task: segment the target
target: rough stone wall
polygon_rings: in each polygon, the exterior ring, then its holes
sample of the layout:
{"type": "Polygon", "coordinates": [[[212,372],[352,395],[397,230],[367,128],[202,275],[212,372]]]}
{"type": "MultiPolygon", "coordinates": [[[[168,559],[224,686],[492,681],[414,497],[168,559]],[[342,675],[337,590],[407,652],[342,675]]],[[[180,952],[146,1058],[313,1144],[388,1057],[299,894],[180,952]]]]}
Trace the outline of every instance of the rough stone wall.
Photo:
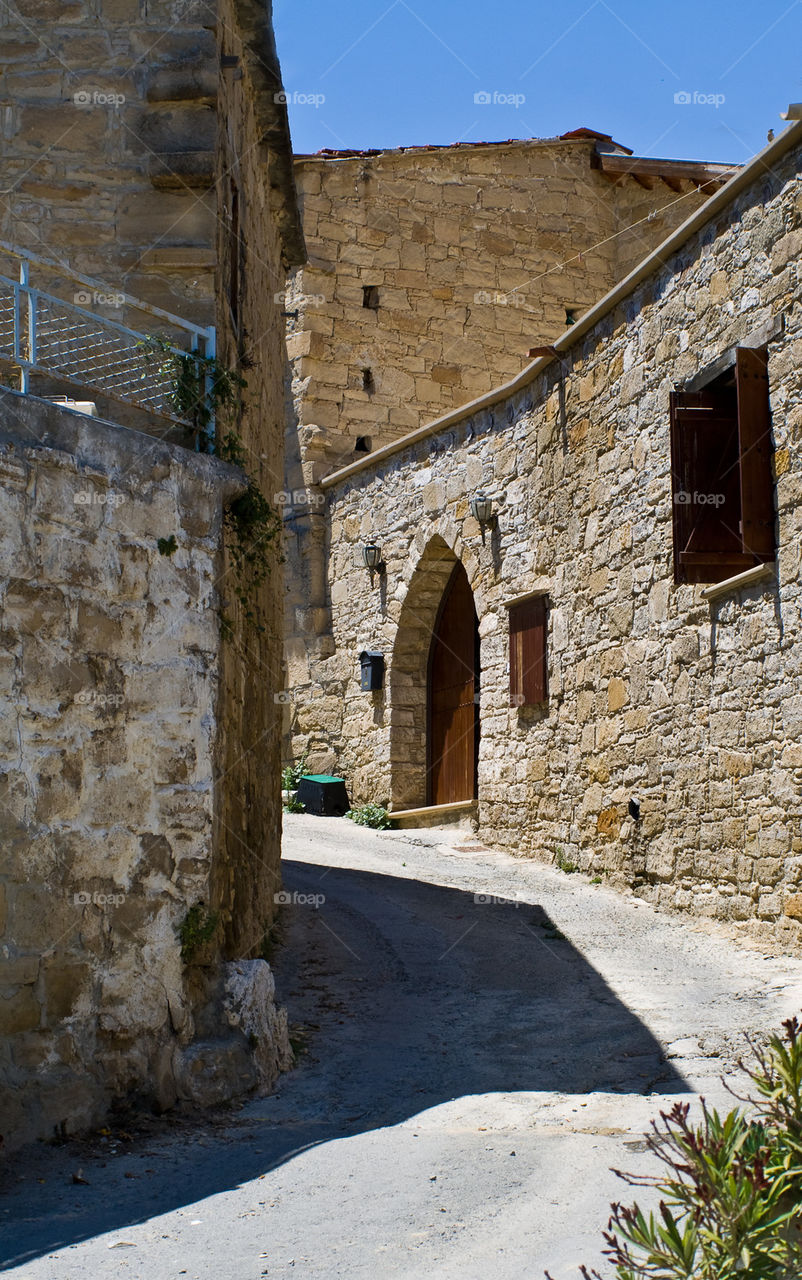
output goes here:
{"type": "Polygon", "coordinates": [[[580,316],[705,199],[692,182],[672,179],[679,193],[656,177],[648,190],[631,176],[612,180],[593,166],[596,145],[615,148],[614,143],[584,138],[412,149],[348,158],[298,157],[296,171],[310,261],[291,281],[286,302],[293,399],[286,439],[288,505],[285,509],[287,557],[286,651],[290,686],[308,679],[308,658],[332,652],[325,584],[326,498],[316,486],[322,476],[354,459],[357,436],[367,437],[374,450],[500,384],[525,368],[530,347],[551,343],[565,328],[568,309],[580,316]],[[378,289],[378,309],[363,306],[363,287],[378,289]]]}
{"type": "MultiPolygon", "coordinates": [[[[0,878],[0,1105],[7,1148],[97,1121],[114,1098],[139,1093],[163,1106],[194,1094],[183,1057],[198,1030],[220,1036],[228,1029],[219,1004],[200,1029],[195,1018],[208,994],[210,973],[184,967],[177,933],[191,905],[209,902],[212,863],[220,651],[218,607],[222,506],[243,489],[242,472],[219,462],[4,390],[0,395],[0,616],[3,622],[0,661],[0,826],[4,853],[0,878]],[[159,539],[176,539],[173,555],[159,552],[159,539]]],[[[248,1040],[240,1034],[236,1052],[247,1062],[248,1040]]],[[[224,1083],[235,1093],[238,1082],[228,1074],[224,1083]]]]}
{"type": "MultiPolygon", "coordinates": [[[[298,419],[310,460],[325,442],[327,463],[351,461],[356,436],[371,436],[374,448],[397,438],[500,384],[526,366],[529,347],[550,343],[566,328],[566,309],[582,314],[626,274],[634,246],[640,260],[706,198],[685,181],[679,196],[659,180],[647,191],[631,177],[614,182],[592,166],[593,140],[552,140],[410,150],[349,158],[299,157],[295,165],[310,258],[287,295],[290,318],[288,349],[293,362],[298,419]],[[624,259],[619,254],[620,232],[652,210],[656,215],[627,235],[624,259]],[[378,308],[363,307],[363,287],[378,286],[378,308]],[[368,389],[363,386],[366,368],[372,373],[368,389]]],[[[318,479],[312,468],[302,479],[318,479]]]]}
{"type": "Polygon", "coordinates": [[[789,898],[802,889],[802,596],[800,570],[802,474],[795,442],[802,427],[802,313],[798,269],[802,238],[798,144],[703,228],[524,390],[327,487],[332,516],[328,577],[336,653],[314,665],[310,682],[296,690],[296,752],[311,741],[316,765],[336,765],[348,780],[353,802],[406,798],[398,761],[425,766],[425,737],[416,725],[405,648],[425,611],[427,558],[460,558],[474,590],[481,635],[480,829],[485,840],[520,853],[553,859],[559,852],[589,871],[609,874],[658,903],[727,919],[781,922],[789,898]],[[673,584],[668,392],[781,316],[785,330],[768,341],[779,533],[778,578],[707,601],[700,586],[673,584]],[[510,708],[506,601],[535,589],[549,594],[549,708],[510,708]],[[357,654],[374,647],[388,657],[387,689],[374,695],[359,692],[357,654]],[[483,540],[469,510],[469,497],[480,486],[493,498],[499,523],[483,540]],[[387,573],[371,587],[359,547],[372,538],[380,544],[387,573]],[[640,821],[627,816],[632,797],[640,800],[640,821]]]}
{"type": "MultiPolygon", "coordinates": [[[[282,299],[288,268],[302,261],[303,242],[295,199],[286,111],[280,100],[281,81],[272,35],[270,7],[252,0],[222,0],[219,16],[220,54],[236,63],[222,78],[220,94],[221,129],[218,159],[219,353],[226,366],[239,369],[247,380],[235,426],[246,451],[245,467],[270,503],[280,503],[283,484],[284,395],[286,364],[282,299]],[[233,189],[237,200],[236,219],[232,209],[233,189]]],[[[274,895],[280,889],[281,773],[281,702],[276,699],[284,685],[281,624],[284,590],[279,536],[269,545],[270,567],[263,584],[247,603],[254,616],[249,620],[235,592],[236,579],[229,546],[222,583],[225,611],[231,622],[231,637],[223,649],[221,699],[220,804],[218,822],[219,860],[213,895],[225,925],[224,950],[232,960],[260,954],[276,911],[274,895]]]]}
{"type": "MultiPolygon", "coordinates": [[[[203,4],[130,0],[33,0],[16,10],[4,5],[0,18],[3,52],[0,80],[5,192],[0,209],[0,237],[32,252],[68,263],[73,269],[193,321],[206,325],[214,320],[214,178],[216,69],[213,9],[203,4]]],[[[119,317],[119,309],[93,297],[90,308],[119,317]]]]}

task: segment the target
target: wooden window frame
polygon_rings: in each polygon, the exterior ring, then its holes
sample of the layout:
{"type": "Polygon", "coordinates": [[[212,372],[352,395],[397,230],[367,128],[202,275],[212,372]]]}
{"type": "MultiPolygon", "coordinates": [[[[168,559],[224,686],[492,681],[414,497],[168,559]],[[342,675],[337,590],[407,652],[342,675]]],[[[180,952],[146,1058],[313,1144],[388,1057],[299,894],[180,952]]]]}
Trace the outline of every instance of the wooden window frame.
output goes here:
{"type": "Polygon", "coordinates": [[[546,594],[537,594],[508,605],[508,619],[510,667],[510,705],[515,707],[544,705],[548,700],[548,598],[546,594]]]}
{"type": "Polygon", "coordinates": [[[674,575],[675,583],[716,583],[761,563],[773,561],[776,555],[775,508],[770,411],[766,348],[736,348],[733,370],[721,375],[699,391],[676,390],[671,393],[672,522],[674,575]]]}

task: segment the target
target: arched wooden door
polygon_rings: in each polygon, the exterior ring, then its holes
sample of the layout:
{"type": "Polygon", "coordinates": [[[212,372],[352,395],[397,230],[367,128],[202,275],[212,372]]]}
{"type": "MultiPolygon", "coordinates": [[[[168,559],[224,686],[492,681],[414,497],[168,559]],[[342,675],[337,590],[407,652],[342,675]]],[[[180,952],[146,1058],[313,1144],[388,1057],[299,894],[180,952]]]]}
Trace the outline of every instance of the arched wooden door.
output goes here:
{"type": "Polygon", "coordinates": [[[479,730],[478,698],[479,682],[479,644],[478,621],[470,586],[463,566],[458,563],[445,590],[430,649],[428,675],[428,717],[429,721],[427,787],[428,802],[434,805],[473,799],[476,795],[479,730]]]}

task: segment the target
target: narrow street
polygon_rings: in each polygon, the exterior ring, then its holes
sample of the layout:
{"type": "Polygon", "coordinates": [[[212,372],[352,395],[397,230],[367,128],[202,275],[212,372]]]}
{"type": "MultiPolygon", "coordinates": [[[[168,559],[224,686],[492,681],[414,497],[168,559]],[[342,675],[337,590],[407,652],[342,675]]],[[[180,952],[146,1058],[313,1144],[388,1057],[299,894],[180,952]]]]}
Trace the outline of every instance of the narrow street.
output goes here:
{"type": "Polygon", "coordinates": [[[278,987],[300,1055],[274,1096],[202,1120],[161,1118],[126,1138],[117,1132],[8,1161],[2,1186],[2,1260],[16,1280],[173,1279],[255,1280],[259,1277],[445,1277],[464,1280],[578,1277],[579,1263],[599,1265],[609,1200],[631,1196],[609,1168],[652,1169],[641,1135],[661,1107],[702,1092],[715,1105],[730,1105],[720,1075],[737,1082],[737,1060],[746,1049],[744,1033],[764,1034],[802,1007],[802,960],[767,958],[699,920],[670,917],[581,876],[489,851],[461,832],[369,832],[340,819],[285,816],[285,941],[274,958],[278,987]]]}

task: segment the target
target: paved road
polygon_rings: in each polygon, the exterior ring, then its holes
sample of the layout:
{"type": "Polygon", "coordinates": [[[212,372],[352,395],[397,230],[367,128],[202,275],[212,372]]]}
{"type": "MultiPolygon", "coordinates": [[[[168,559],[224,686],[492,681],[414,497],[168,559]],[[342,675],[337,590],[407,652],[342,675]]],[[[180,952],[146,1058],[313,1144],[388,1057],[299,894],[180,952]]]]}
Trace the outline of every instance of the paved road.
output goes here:
{"type": "Polygon", "coordinates": [[[579,1262],[601,1265],[600,1234],[611,1198],[628,1195],[609,1168],[651,1169],[641,1138],[650,1117],[675,1100],[702,1092],[716,1104],[729,1104],[719,1076],[735,1078],[746,1031],[764,1034],[802,1006],[802,961],[770,958],[735,944],[711,926],[657,914],[645,904],[575,876],[484,849],[468,836],[430,832],[377,834],[336,819],[290,817],[285,836],[285,886],[297,899],[286,911],[288,943],[276,960],[279,991],[307,1051],[273,1096],[203,1120],[159,1120],[129,1141],[117,1133],[11,1161],[5,1174],[0,1219],[3,1258],[17,1280],[88,1280],[103,1276],[136,1280],[373,1277],[526,1280],[549,1268],[556,1280],[576,1280],[579,1262]],[[72,1183],[78,1166],[89,1185],[72,1183]]]}

